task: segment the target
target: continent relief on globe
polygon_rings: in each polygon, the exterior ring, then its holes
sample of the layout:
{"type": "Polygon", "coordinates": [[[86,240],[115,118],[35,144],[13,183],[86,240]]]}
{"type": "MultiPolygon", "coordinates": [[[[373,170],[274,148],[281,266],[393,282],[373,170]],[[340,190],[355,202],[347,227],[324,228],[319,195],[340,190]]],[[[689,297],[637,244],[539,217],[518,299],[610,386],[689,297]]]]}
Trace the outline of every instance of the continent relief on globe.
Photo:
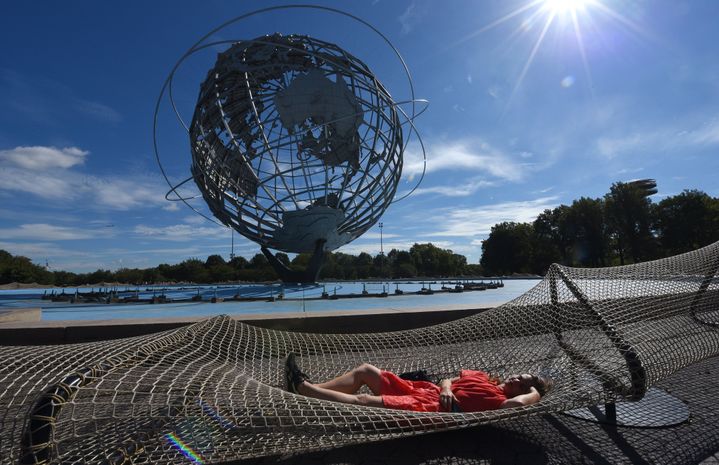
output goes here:
{"type": "Polygon", "coordinates": [[[278,91],[274,97],[275,106],[284,127],[293,135],[298,129],[303,132],[300,151],[310,154],[321,160],[326,166],[336,167],[346,162],[354,169],[359,169],[360,151],[360,141],[358,130],[363,121],[363,111],[361,105],[339,74],[336,81],[330,80],[320,69],[309,69],[306,74],[301,74],[294,78],[286,88],[278,91]],[[324,126],[317,136],[311,131],[311,126],[324,126]]]}

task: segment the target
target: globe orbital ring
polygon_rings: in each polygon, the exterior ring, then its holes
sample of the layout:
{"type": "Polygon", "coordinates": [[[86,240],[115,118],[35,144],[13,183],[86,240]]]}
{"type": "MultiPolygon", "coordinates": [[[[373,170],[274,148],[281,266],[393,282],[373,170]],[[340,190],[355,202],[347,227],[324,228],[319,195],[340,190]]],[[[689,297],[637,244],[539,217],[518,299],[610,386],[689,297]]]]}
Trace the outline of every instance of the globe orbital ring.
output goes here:
{"type": "MultiPolygon", "coordinates": [[[[192,199],[180,196],[176,189],[185,182],[173,187],[161,162],[157,137],[159,110],[166,90],[168,93],[176,115],[185,129],[189,130],[179,114],[172,98],[172,82],[175,73],[183,62],[192,54],[211,45],[203,43],[207,38],[230,24],[238,22],[251,16],[269,12],[275,10],[304,8],[328,11],[351,18],[369,28],[383,39],[393,51],[402,65],[406,75],[412,99],[408,101],[412,103],[412,116],[407,115],[405,111],[400,109],[401,113],[407,118],[412,126],[412,130],[417,136],[421,144],[421,137],[413,124],[412,119],[418,116],[415,105],[418,100],[414,98],[414,85],[406,63],[397,49],[385,35],[369,23],[356,16],[334,8],[315,5],[285,5],[260,9],[231,19],[212,30],[200,39],[177,61],[164,82],[156,103],[153,121],[153,146],[156,158],[162,174],[171,189],[168,195],[172,192],[184,203],[191,209],[205,218],[217,224],[222,224],[202,213],[186,201],[192,199]]],[[[424,163],[422,179],[426,170],[426,153],[422,144],[424,163]]],[[[418,187],[414,187],[410,193],[418,187]]]]}
{"type": "MultiPolygon", "coordinates": [[[[413,115],[409,116],[404,110],[400,109],[400,111],[406,120],[401,123],[402,126],[409,122],[412,127],[407,139],[408,144],[412,132],[416,135],[420,144],[423,157],[423,167],[422,172],[416,184],[403,196],[390,202],[393,204],[405,199],[415,191],[421,183],[426,173],[426,151],[421,136],[412,122],[427,110],[429,102],[425,99],[413,99],[396,102],[392,102],[393,107],[409,103],[423,103],[425,104],[421,110],[417,113],[413,105],[413,115]]],[[[256,39],[249,40],[245,39],[229,39],[196,46],[189,56],[200,51],[215,45],[233,43],[241,41],[251,44],[278,45],[273,42],[256,39]]],[[[178,120],[189,134],[189,128],[178,111],[172,96],[172,78],[168,90],[173,109],[178,120]]],[[[329,124],[346,118],[350,118],[355,115],[351,114],[322,124],[329,124]]],[[[283,45],[286,49],[302,51],[302,48],[283,45]]],[[[176,200],[182,200],[172,187],[168,193],[173,192],[179,197],[176,200]]],[[[374,108],[382,108],[386,106],[380,105],[374,108]]],[[[197,196],[187,198],[188,200],[197,198],[197,196]]],[[[340,64],[339,68],[344,68],[340,64]]],[[[350,70],[345,68],[346,72],[350,70]]],[[[318,124],[316,127],[322,126],[318,124]]]]}

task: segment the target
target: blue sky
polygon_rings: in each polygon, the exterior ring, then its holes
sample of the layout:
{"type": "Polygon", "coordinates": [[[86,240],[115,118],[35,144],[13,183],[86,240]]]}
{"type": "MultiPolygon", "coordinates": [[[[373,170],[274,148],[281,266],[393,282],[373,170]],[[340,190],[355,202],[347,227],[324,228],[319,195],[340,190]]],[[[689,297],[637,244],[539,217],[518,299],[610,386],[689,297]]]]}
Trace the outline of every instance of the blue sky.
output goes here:
{"type": "MultiPolygon", "coordinates": [[[[541,211],[584,196],[601,197],[613,182],[648,177],[657,179],[659,191],[654,200],[695,188],[719,197],[719,51],[718,4],[713,1],[591,1],[576,8],[576,25],[560,1],[378,1],[321,2],[359,16],[381,30],[400,50],[412,73],[417,97],[430,100],[429,109],[415,121],[427,146],[428,170],[424,181],[412,197],[392,205],[383,217],[385,251],[427,241],[465,255],[475,264],[480,258],[481,244],[493,224],[502,221],[530,221],[541,211]]],[[[13,2],[2,4],[0,19],[0,248],[54,268],[83,272],[100,268],[149,267],[217,253],[229,257],[230,231],[200,217],[181,204],[165,202],[167,187],[156,165],[152,145],[152,120],[155,103],[164,79],[176,61],[200,37],[228,19],[277,2],[211,0],[160,2],[13,2]]],[[[367,63],[398,101],[410,97],[400,64],[380,39],[363,26],[323,11],[293,11],[272,12],[237,24],[216,34],[217,39],[247,39],[274,32],[307,34],[336,43],[367,63]]],[[[160,115],[160,148],[170,178],[180,181],[189,175],[189,139],[165,105],[160,115]]],[[[219,51],[211,49],[188,60],[178,73],[175,98],[182,116],[191,118],[198,87],[219,51]]],[[[400,194],[411,188],[421,170],[418,146],[412,142],[407,148],[400,194]]],[[[376,225],[363,236],[338,250],[349,253],[380,252],[380,231],[376,225]]],[[[250,257],[260,250],[257,245],[235,234],[235,253],[250,257]]]]}

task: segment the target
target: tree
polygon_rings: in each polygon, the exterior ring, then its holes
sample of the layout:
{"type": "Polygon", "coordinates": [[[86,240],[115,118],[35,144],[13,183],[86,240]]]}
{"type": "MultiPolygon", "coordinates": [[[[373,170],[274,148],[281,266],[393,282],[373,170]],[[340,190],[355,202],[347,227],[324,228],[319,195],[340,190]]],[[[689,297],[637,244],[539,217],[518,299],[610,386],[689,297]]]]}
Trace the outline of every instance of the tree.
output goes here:
{"type": "Polygon", "coordinates": [[[357,257],[355,261],[355,268],[357,272],[357,277],[361,279],[365,279],[369,277],[372,269],[372,258],[369,254],[365,252],[361,252],[357,257]]]}
{"type": "Polygon", "coordinates": [[[573,265],[596,267],[605,265],[605,257],[608,246],[608,239],[604,219],[604,202],[599,199],[593,199],[582,197],[571,204],[566,220],[569,224],[573,225],[574,233],[574,239],[572,249],[573,265]]]}
{"type": "Polygon", "coordinates": [[[175,279],[183,282],[208,283],[211,281],[210,276],[202,261],[196,258],[192,258],[181,262],[177,268],[175,279]]]}
{"type": "Polygon", "coordinates": [[[543,273],[552,263],[557,262],[568,265],[572,263],[572,246],[574,242],[575,230],[569,219],[570,207],[561,205],[552,210],[548,209],[541,213],[533,223],[534,237],[532,264],[532,268],[535,273],[543,273]]]}
{"type": "Polygon", "coordinates": [[[241,270],[246,268],[250,265],[249,264],[248,260],[241,256],[235,256],[230,260],[229,264],[236,270],[241,270]]]}
{"type": "Polygon", "coordinates": [[[642,189],[634,185],[617,182],[612,185],[609,193],[605,195],[605,217],[608,231],[614,243],[614,247],[619,256],[620,264],[624,264],[627,257],[631,258],[635,263],[651,257],[654,253],[654,239],[649,228],[652,224],[651,213],[651,202],[642,189]]]}
{"type": "Polygon", "coordinates": [[[705,193],[695,190],[685,190],[681,194],[663,199],[656,207],[655,216],[655,226],[660,244],[665,253],[670,255],[682,253],[699,248],[719,240],[719,200],[711,197],[705,193]]]}
{"type": "Polygon", "coordinates": [[[290,267],[291,262],[288,255],[285,253],[281,252],[277,252],[275,255],[278,261],[279,261],[286,266],[290,267]]]}
{"type": "Polygon", "coordinates": [[[529,265],[531,261],[531,241],[533,234],[533,228],[531,224],[526,223],[504,222],[492,227],[488,238],[482,244],[482,256],[480,263],[485,271],[490,274],[503,275],[515,272],[526,273],[531,271],[529,265]]]}
{"type": "Polygon", "coordinates": [[[541,213],[533,223],[533,238],[531,247],[533,251],[530,269],[535,273],[540,274],[545,272],[552,263],[558,262],[567,263],[566,258],[566,249],[561,232],[561,223],[560,225],[561,211],[559,207],[553,210],[548,209],[541,213]]]}
{"type": "Polygon", "coordinates": [[[219,255],[215,254],[213,255],[208,256],[205,262],[205,266],[208,268],[226,264],[226,263],[223,257],[219,255]]]}
{"type": "Polygon", "coordinates": [[[372,267],[371,274],[377,277],[388,277],[390,272],[389,264],[389,260],[387,256],[383,254],[377,254],[373,259],[372,263],[372,267]]]}
{"type": "Polygon", "coordinates": [[[408,251],[399,251],[393,248],[387,255],[392,267],[392,273],[394,277],[403,278],[413,277],[417,275],[417,270],[413,262],[412,257],[408,251]]]}

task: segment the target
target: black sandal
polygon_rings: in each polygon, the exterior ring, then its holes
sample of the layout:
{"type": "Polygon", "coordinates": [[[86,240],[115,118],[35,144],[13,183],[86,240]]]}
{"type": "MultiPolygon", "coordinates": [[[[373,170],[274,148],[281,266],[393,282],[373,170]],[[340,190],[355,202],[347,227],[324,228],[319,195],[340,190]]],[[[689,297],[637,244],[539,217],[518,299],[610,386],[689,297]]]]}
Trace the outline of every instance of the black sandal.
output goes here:
{"type": "Polygon", "coordinates": [[[305,381],[309,381],[309,377],[305,373],[301,371],[296,362],[296,355],[292,352],[288,354],[285,365],[285,377],[287,389],[290,392],[298,394],[297,386],[298,386],[305,381]]]}

